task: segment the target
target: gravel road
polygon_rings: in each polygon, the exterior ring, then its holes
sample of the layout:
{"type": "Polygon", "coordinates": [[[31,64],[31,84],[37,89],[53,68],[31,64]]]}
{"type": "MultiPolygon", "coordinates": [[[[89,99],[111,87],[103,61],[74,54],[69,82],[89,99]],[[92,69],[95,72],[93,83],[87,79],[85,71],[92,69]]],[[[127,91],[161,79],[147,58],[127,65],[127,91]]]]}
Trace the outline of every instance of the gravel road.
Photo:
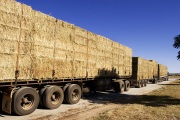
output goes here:
{"type": "Polygon", "coordinates": [[[110,92],[100,92],[89,95],[87,95],[80,100],[80,102],[74,105],[63,104],[58,108],[53,110],[43,109],[37,109],[36,111],[29,115],[24,116],[20,116],[10,115],[3,113],[0,110],[0,120],[53,120],[64,119],[68,120],[69,119],[73,120],[80,119],[86,119],[97,115],[104,110],[111,109],[112,109],[117,106],[116,105],[115,102],[121,99],[131,99],[131,96],[140,95],[142,95],[150,92],[154,90],[158,89],[162,87],[162,84],[167,84],[177,79],[170,78],[169,81],[164,81],[160,83],[156,84],[149,84],[145,87],[141,88],[132,88],[127,92],[125,92],[122,94],[110,92]]]}

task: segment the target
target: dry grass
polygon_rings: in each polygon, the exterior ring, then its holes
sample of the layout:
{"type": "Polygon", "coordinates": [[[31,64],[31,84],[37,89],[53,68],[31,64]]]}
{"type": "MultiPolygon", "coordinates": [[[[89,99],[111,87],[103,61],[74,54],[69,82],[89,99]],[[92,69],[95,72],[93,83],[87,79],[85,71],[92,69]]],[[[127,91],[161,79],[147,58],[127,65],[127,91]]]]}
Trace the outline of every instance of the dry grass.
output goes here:
{"type": "Polygon", "coordinates": [[[176,81],[170,84],[165,84],[167,85],[161,84],[165,87],[163,87],[148,94],[140,96],[132,100],[126,101],[125,103],[118,105],[116,109],[110,110],[100,114],[101,115],[95,118],[91,118],[94,120],[133,120],[131,119],[142,120],[146,119],[149,120],[180,120],[180,80],[176,80],[176,81]]]}
{"type": "Polygon", "coordinates": [[[169,76],[169,78],[180,78],[180,76],[169,76]]]}

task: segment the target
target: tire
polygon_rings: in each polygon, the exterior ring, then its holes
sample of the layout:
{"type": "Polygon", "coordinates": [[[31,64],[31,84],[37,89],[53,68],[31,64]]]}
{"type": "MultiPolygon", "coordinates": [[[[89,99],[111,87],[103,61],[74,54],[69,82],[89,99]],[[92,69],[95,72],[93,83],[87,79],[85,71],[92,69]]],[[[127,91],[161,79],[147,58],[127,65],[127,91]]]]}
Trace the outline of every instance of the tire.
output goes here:
{"type": "Polygon", "coordinates": [[[152,83],[154,84],[158,84],[157,83],[158,80],[155,78],[152,83]]]}
{"type": "Polygon", "coordinates": [[[60,87],[56,86],[51,86],[47,88],[44,93],[43,98],[43,103],[46,108],[53,109],[57,108],[62,104],[64,97],[64,93],[62,89],[60,87]]]}
{"type": "Polygon", "coordinates": [[[123,81],[120,81],[119,83],[120,89],[120,93],[123,93],[125,88],[125,85],[123,81]]]}
{"type": "MultiPolygon", "coordinates": [[[[70,84],[66,84],[63,88],[64,95],[66,93],[67,89],[68,88],[70,84]]],[[[66,99],[66,97],[64,97],[63,102],[63,103],[67,104],[68,103],[66,99]]]]}
{"type": "Polygon", "coordinates": [[[130,83],[127,79],[124,83],[125,83],[125,87],[124,91],[128,91],[130,88],[130,83]]]}
{"type": "Polygon", "coordinates": [[[18,115],[26,115],[31,113],[35,111],[39,104],[39,96],[35,89],[34,89],[30,87],[25,87],[21,88],[14,93],[12,103],[12,108],[13,112],[17,114],[18,115]]]}
{"type": "Polygon", "coordinates": [[[72,85],[68,85],[70,86],[68,87],[66,92],[65,93],[65,98],[67,102],[67,103],[71,104],[75,104],[78,103],[81,97],[81,93],[82,94],[80,86],[76,84],[70,84],[72,85]]]}
{"type": "Polygon", "coordinates": [[[144,80],[144,85],[146,88],[147,84],[147,80],[144,80]]]}
{"type": "Polygon", "coordinates": [[[142,80],[140,81],[141,87],[144,87],[144,80],[142,80]]]}
{"type": "Polygon", "coordinates": [[[120,87],[119,82],[114,82],[113,85],[114,91],[117,93],[121,92],[120,91],[120,87]]]}
{"type": "Polygon", "coordinates": [[[141,82],[139,81],[137,81],[137,85],[135,87],[137,88],[141,88],[141,82]]]}
{"type": "Polygon", "coordinates": [[[39,104],[41,107],[45,107],[43,101],[43,97],[45,90],[46,92],[47,87],[42,88],[39,92],[39,98],[40,96],[39,104]]]}

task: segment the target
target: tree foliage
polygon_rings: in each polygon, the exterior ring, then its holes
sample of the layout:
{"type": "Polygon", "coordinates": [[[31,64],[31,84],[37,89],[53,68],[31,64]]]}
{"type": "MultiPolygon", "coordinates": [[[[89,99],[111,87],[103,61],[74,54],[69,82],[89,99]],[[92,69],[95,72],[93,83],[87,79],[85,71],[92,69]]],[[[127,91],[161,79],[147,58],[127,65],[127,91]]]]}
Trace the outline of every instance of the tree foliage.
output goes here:
{"type": "MultiPolygon", "coordinates": [[[[178,36],[174,37],[174,42],[173,47],[178,49],[179,47],[180,49],[180,35],[176,35],[178,36]]],[[[180,59],[180,50],[178,53],[177,59],[178,58],[179,61],[180,59]]]]}

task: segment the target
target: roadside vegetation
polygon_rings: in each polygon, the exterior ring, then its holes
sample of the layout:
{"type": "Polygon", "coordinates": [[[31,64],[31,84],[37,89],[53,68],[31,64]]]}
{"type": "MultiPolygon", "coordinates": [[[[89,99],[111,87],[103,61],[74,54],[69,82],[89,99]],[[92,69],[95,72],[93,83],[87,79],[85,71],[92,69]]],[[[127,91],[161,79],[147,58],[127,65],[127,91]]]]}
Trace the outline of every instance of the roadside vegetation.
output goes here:
{"type": "Polygon", "coordinates": [[[175,75],[177,76],[169,76],[169,78],[179,78],[180,80],[180,75],[175,75]]]}
{"type": "Polygon", "coordinates": [[[101,113],[98,117],[91,118],[91,120],[130,120],[134,119],[139,120],[145,120],[143,119],[150,120],[180,120],[180,80],[177,80],[169,84],[161,84],[163,87],[157,90],[153,91],[148,94],[140,96],[135,97],[132,99],[128,100],[123,103],[119,105],[117,105],[117,108],[101,113]]]}

